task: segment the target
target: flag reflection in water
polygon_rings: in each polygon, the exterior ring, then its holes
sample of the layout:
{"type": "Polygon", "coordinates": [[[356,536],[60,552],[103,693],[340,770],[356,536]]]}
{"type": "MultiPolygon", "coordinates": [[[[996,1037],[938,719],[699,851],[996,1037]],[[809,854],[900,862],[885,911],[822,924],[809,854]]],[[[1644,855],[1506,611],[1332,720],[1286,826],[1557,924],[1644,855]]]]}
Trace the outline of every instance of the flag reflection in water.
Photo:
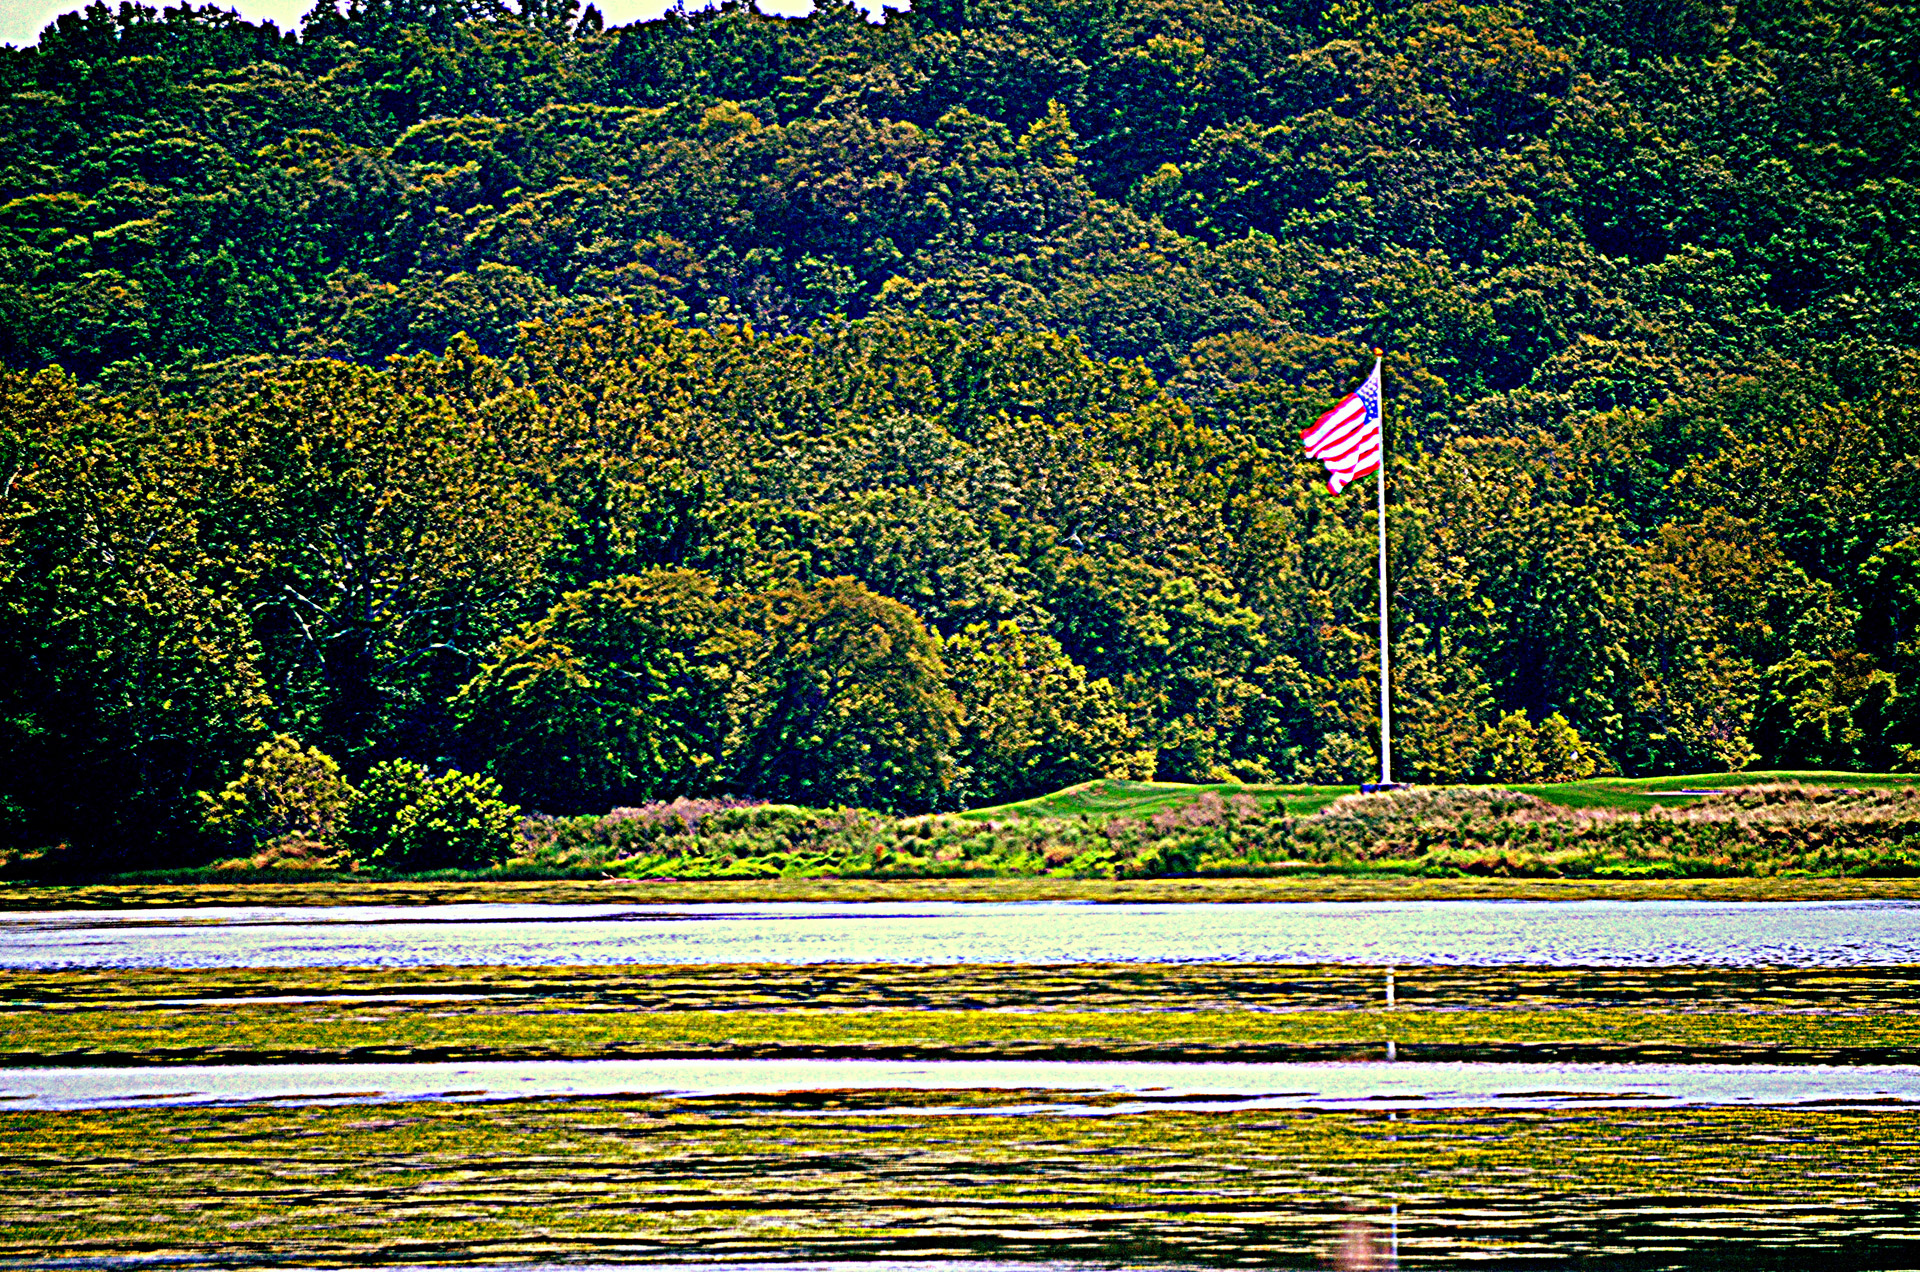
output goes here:
{"type": "Polygon", "coordinates": [[[1329,1266],[1341,1272],[1382,1272],[1398,1268],[1398,1217],[1396,1204],[1393,1214],[1384,1225],[1374,1218],[1363,1215],[1351,1215],[1344,1220],[1327,1261],[1329,1266]]]}

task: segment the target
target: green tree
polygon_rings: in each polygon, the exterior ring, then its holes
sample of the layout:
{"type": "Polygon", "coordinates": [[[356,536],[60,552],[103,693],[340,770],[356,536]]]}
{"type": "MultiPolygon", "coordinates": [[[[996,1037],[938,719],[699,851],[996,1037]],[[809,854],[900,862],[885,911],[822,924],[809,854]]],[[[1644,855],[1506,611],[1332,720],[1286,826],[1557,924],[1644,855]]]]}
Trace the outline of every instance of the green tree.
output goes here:
{"type": "Polygon", "coordinates": [[[947,642],[941,654],[964,715],[955,757],[964,778],[954,796],[964,806],[1015,801],[1099,777],[1151,778],[1154,762],[1113,687],[1066,659],[1053,639],[1024,633],[1016,624],[1004,621],[996,625],[974,624],[947,642]]]}
{"type": "Polygon", "coordinates": [[[1481,767],[1486,778],[1497,783],[1510,784],[1531,782],[1539,779],[1542,770],[1539,733],[1524,712],[1503,713],[1496,722],[1487,726],[1480,741],[1481,767]]]}
{"type": "Polygon", "coordinates": [[[777,590],[748,603],[741,622],[756,638],[732,694],[735,725],[724,760],[727,783],[744,792],[805,804],[866,806],[891,811],[923,811],[942,803],[952,786],[960,707],[947,683],[937,639],[910,610],[847,578],[806,587],[777,590]]]}
{"type": "Polygon", "coordinates": [[[453,702],[464,748],[483,759],[481,771],[502,781],[512,797],[549,812],[583,812],[709,791],[721,780],[719,764],[729,732],[729,692],[746,639],[731,625],[713,579],[693,571],[661,569],[614,579],[565,596],[545,617],[504,640],[453,702]]]}
{"type": "Polygon", "coordinates": [[[371,766],[346,807],[340,827],[340,842],[354,859],[365,862],[374,860],[393,840],[401,813],[425,798],[433,780],[425,766],[409,760],[386,760],[371,766]]]}
{"type": "Polygon", "coordinates": [[[217,834],[246,836],[261,846],[292,840],[324,845],[330,842],[355,794],[331,757],[282,733],[261,744],[244,765],[240,774],[217,793],[200,792],[205,824],[217,834]]]}
{"type": "Polygon", "coordinates": [[[223,560],[227,593],[246,609],[282,709],[324,738],[330,751],[354,763],[433,724],[441,703],[470,673],[471,661],[516,614],[538,579],[555,518],[473,420],[406,370],[375,372],[332,362],[315,362],[242,378],[223,388],[216,403],[178,423],[172,446],[199,486],[193,501],[201,539],[223,560]]]}
{"type": "Polygon", "coordinates": [[[219,779],[228,760],[259,732],[268,703],[242,605],[226,583],[193,517],[199,487],[114,402],[85,402],[71,379],[55,369],[31,377],[0,372],[0,615],[0,733],[9,761],[0,779],[0,834],[33,848],[65,843],[109,859],[136,858],[157,840],[190,851],[200,827],[191,792],[219,779]]]}
{"type": "Polygon", "coordinates": [[[1607,759],[1582,739],[1567,719],[1557,711],[1540,722],[1536,728],[1536,753],[1538,757],[1540,779],[1547,782],[1581,781],[1593,776],[1604,767],[1611,769],[1607,759]]]}
{"type": "Polygon", "coordinates": [[[395,870],[418,871],[454,868],[472,869],[496,865],[507,859],[519,844],[520,808],[503,800],[500,786],[488,777],[451,771],[429,782],[413,801],[400,808],[386,843],[370,855],[373,862],[395,870]]]}
{"type": "Polygon", "coordinates": [[[498,783],[485,776],[450,770],[435,779],[423,765],[402,759],[373,765],[346,809],[339,837],[354,860],[400,871],[483,868],[503,862],[519,844],[520,808],[505,801],[498,783]]]}

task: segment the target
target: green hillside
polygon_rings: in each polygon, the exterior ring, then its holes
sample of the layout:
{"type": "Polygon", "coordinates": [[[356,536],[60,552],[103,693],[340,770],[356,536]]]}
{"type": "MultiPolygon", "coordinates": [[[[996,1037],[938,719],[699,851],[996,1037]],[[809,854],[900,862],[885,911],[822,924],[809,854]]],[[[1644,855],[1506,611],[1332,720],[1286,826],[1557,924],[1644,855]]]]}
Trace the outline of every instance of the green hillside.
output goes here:
{"type": "Polygon", "coordinates": [[[567,1],[353,0],[284,31],[211,8],[94,5],[0,55],[0,778],[0,869],[182,867],[233,854],[478,869],[513,852],[519,815],[590,816],[686,797],[951,814],[1117,774],[1141,783],[1046,806],[1150,812],[1165,783],[1243,790],[1301,811],[1375,770],[1375,507],[1368,483],[1334,496],[1298,436],[1384,354],[1397,762],[1417,782],[1550,789],[1561,801],[1640,808],[1663,783],[1576,785],[1596,775],[1920,768],[1920,10],[1910,0],[1723,6],[1678,0],[1561,3],[933,0],[877,21],[843,3],[788,21],[740,3],[616,27],[567,1]]]}

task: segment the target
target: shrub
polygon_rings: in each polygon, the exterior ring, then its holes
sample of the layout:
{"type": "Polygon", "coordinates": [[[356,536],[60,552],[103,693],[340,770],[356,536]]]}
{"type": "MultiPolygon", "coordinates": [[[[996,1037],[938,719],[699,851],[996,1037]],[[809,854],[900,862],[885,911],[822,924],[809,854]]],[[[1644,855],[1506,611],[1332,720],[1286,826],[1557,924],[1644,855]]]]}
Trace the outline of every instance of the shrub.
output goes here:
{"type": "Polygon", "coordinates": [[[205,825],[216,833],[249,836],[257,846],[295,840],[316,844],[330,844],[355,793],[341,775],[335,760],[316,748],[304,747],[295,739],[283,733],[262,744],[245,763],[241,775],[218,793],[199,792],[205,825]]]}
{"type": "Polygon", "coordinates": [[[1480,739],[1481,763],[1484,775],[1495,783],[1524,783],[1538,780],[1540,772],[1539,735],[1524,711],[1503,714],[1496,724],[1487,726],[1480,739]]]}
{"type": "Polygon", "coordinates": [[[1601,750],[1583,739],[1565,716],[1556,711],[1535,725],[1524,711],[1503,714],[1496,724],[1487,726],[1479,740],[1481,775],[1497,783],[1555,783],[1583,780],[1601,772],[1613,772],[1612,764],[1601,750]]]}
{"type": "Polygon", "coordinates": [[[487,776],[452,771],[433,779],[422,765],[408,761],[387,761],[371,769],[345,819],[341,839],[355,859],[402,871],[486,867],[507,859],[518,844],[519,808],[505,801],[499,784],[487,776]]]}
{"type": "Polygon", "coordinates": [[[393,837],[401,811],[419,802],[433,781],[425,767],[411,761],[393,760],[374,765],[368,772],[345,815],[340,835],[341,843],[355,860],[370,861],[383,852],[393,837]]]}
{"type": "Polygon", "coordinates": [[[1586,780],[1603,769],[1611,770],[1612,766],[1598,748],[1583,739],[1562,713],[1556,711],[1541,721],[1536,731],[1540,781],[1555,783],[1586,780]]]}
{"type": "Polygon", "coordinates": [[[390,838],[374,858],[391,868],[411,871],[492,866],[508,858],[516,846],[520,808],[505,801],[499,783],[487,776],[452,771],[430,782],[414,801],[399,809],[390,838]]]}

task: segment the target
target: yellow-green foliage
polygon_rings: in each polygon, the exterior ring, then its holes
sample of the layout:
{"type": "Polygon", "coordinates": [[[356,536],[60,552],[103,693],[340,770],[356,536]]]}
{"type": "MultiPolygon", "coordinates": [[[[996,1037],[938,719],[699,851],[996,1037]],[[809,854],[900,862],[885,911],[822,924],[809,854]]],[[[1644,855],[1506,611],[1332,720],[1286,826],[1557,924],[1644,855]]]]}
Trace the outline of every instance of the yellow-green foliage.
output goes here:
{"type": "Polygon", "coordinates": [[[400,811],[384,857],[399,869],[424,869],[483,866],[504,860],[515,848],[520,809],[503,801],[498,783],[482,775],[449,772],[430,784],[420,798],[400,811]]]}
{"type": "Polygon", "coordinates": [[[1493,782],[1510,783],[1577,781],[1592,777],[1605,758],[1583,740],[1562,713],[1553,712],[1535,726],[1523,711],[1503,714],[1496,723],[1488,725],[1481,736],[1478,766],[1493,782]]]}
{"type": "Polygon", "coordinates": [[[244,763],[241,774],[217,793],[200,792],[205,825],[218,834],[247,836],[261,845],[296,840],[323,845],[332,842],[344,812],[355,795],[332,758],[316,748],[302,746],[296,739],[281,733],[261,745],[244,763]]]}
{"type": "Polygon", "coordinates": [[[1051,791],[1091,773],[1106,777],[1151,777],[1157,759],[1126,712],[1125,700],[1106,679],[1093,679],[1064,655],[1058,642],[1047,636],[1026,633],[1010,620],[995,625],[973,624],[945,643],[942,655],[964,711],[959,749],[963,802],[1051,791]]]}

